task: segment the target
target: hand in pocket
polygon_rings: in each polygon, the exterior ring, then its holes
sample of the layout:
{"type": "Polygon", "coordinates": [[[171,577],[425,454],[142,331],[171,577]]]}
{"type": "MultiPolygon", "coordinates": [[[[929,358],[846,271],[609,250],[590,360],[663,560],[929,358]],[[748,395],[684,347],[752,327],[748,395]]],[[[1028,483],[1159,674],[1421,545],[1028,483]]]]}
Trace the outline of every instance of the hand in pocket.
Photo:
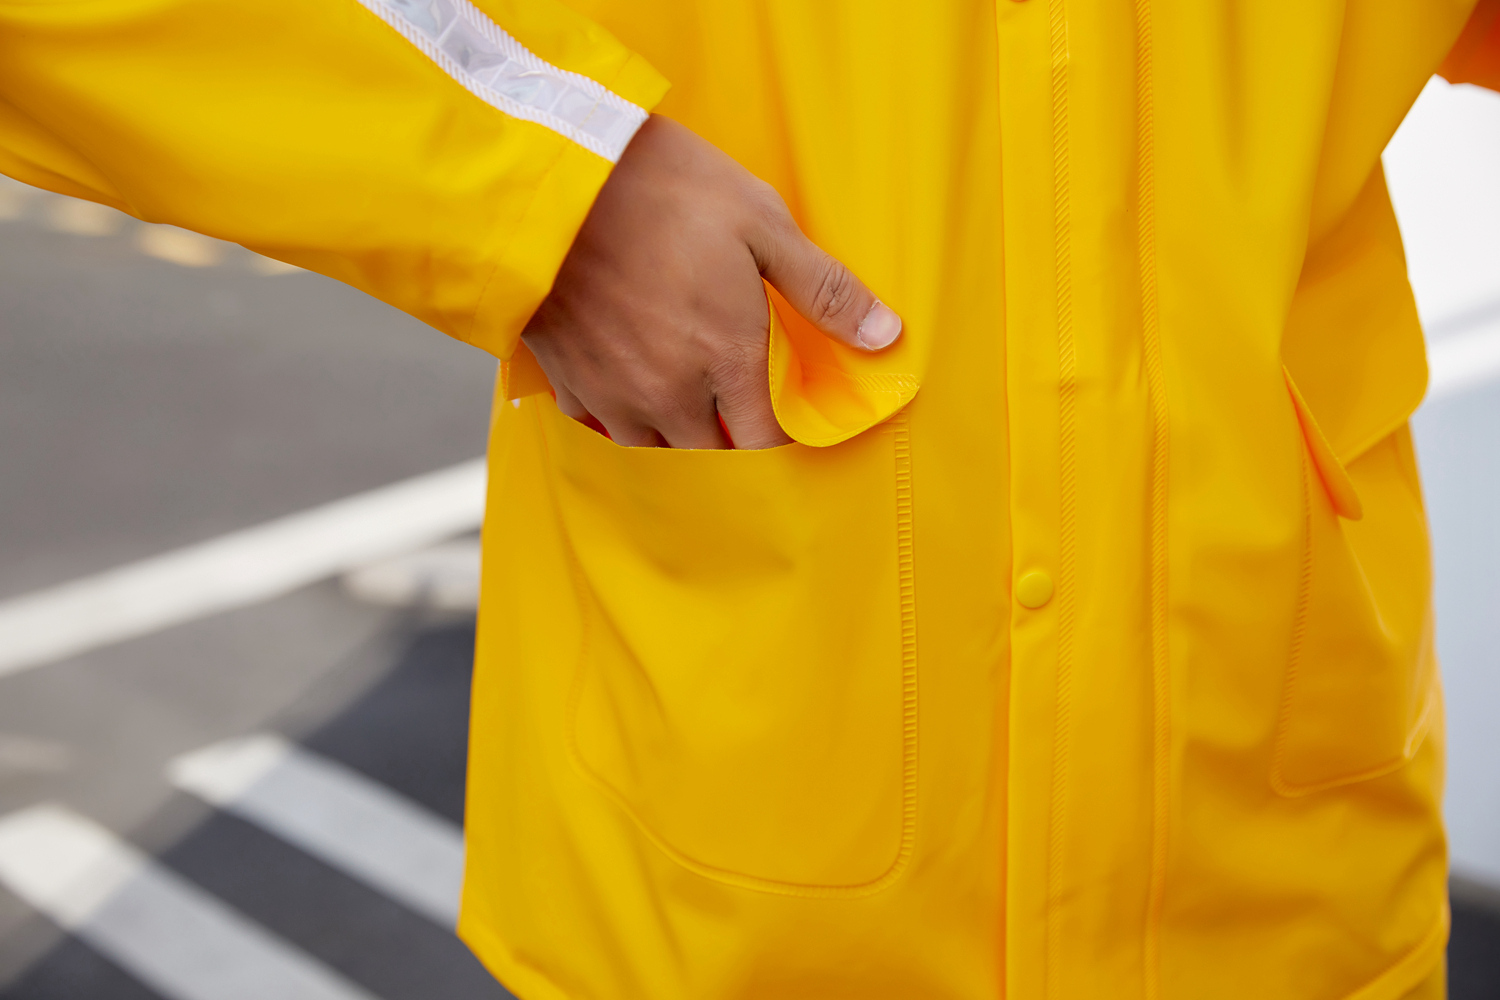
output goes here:
{"type": "Polygon", "coordinates": [[[555,390],[559,408],[576,420],[599,423],[619,445],[689,448],[765,448],[789,442],[772,411],[767,372],[768,307],[762,278],[827,336],[863,351],[884,349],[901,334],[901,320],[845,267],[804,237],[779,195],[714,146],[680,124],[654,115],[638,132],[601,191],[558,274],[553,287],[522,335],[555,390]]]}

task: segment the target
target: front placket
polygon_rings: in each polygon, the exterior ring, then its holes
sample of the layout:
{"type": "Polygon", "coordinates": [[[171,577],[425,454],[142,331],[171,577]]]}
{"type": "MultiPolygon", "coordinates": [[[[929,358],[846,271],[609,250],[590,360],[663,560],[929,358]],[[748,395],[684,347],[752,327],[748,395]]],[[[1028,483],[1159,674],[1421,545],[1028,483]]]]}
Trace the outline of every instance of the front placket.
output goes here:
{"type": "Polygon", "coordinates": [[[1006,964],[1008,996],[1018,998],[1158,995],[1155,928],[1162,904],[1166,842],[1168,681],[1164,643],[1166,419],[1155,318],[1150,0],[1124,4],[1087,0],[1006,0],[998,5],[1010,449],[1012,566],[1006,964]]]}
{"type": "Polygon", "coordinates": [[[1060,641],[1074,597],[1064,512],[1070,488],[1063,459],[1070,429],[1067,422],[1071,292],[1068,177],[1066,8],[1062,0],[998,0],[997,17],[1006,297],[1006,350],[1010,472],[1011,569],[1009,758],[1006,907],[1006,994],[1010,997],[1046,997],[1050,866],[1057,861],[1054,824],[1065,803],[1053,800],[1058,746],[1066,746],[1068,645],[1060,641]]]}

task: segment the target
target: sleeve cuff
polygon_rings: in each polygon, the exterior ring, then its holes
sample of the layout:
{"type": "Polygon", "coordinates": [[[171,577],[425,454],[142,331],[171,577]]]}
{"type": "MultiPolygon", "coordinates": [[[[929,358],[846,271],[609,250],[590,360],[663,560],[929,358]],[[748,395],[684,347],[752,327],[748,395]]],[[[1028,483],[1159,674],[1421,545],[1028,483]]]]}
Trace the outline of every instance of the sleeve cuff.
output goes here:
{"type": "MultiPolygon", "coordinates": [[[[614,164],[572,142],[563,144],[555,161],[534,190],[527,208],[497,260],[491,276],[481,294],[470,331],[463,339],[507,362],[517,352],[521,331],[551,288],[554,278],[614,164]]],[[[611,91],[649,111],[659,103],[670,84],[642,58],[633,54],[622,66],[616,77],[605,84],[611,91]]],[[[544,390],[546,383],[529,352],[521,346],[512,382],[526,394],[544,390]]]]}

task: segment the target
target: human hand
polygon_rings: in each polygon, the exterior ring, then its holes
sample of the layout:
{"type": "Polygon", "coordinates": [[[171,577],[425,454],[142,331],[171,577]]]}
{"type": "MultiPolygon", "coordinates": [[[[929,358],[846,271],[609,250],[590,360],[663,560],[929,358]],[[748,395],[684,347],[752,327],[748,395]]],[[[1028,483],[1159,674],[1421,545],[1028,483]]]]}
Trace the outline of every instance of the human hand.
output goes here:
{"type": "Polygon", "coordinates": [[[670,119],[652,116],[635,136],[606,182],[562,265],[551,291],[521,335],[555,390],[559,409],[576,420],[601,425],[619,445],[687,448],[766,448],[791,441],[775,420],[768,387],[768,308],[762,277],[827,336],[864,351],[885,348],[901,334],[901,320],[844,267],[801,233],[780,195],[710,143],[670,119]]]}

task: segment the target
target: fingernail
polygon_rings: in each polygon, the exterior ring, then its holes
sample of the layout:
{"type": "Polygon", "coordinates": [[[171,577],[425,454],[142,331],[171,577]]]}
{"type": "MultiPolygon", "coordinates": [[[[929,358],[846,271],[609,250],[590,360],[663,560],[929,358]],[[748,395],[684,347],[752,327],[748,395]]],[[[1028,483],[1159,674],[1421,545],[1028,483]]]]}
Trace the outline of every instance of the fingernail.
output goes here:
{"type": "Polygon", "coordinates": [[[873,351],[882,349],[888,346],[898,338],[902,330],[902,321],[896,313],[877,299],[860,323],[857,333],[857,340],[865,349],[873,351]]]}

